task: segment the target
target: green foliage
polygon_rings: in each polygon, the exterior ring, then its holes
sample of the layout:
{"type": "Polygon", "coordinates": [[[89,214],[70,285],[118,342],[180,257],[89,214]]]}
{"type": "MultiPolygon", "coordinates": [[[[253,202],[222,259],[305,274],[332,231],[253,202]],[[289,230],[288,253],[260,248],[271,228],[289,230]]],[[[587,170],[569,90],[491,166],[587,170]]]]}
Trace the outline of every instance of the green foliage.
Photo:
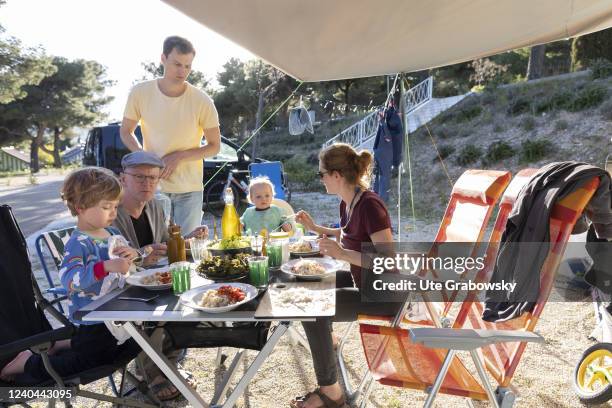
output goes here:
{"type": "Polygon", "coordinates": [[[561,119],[556,122],[555,123],[555,129],[556,131],[567,130],[569,126],[568,122],[566,120],[562,119],[561,119]]]}
{"type": "Polygon", "coordinates": [[[317,172],[319,166],[307,163],[304,158],[300,158],[284,162],[284,168],[286,173],[292,189],[310,191],[320,191],[322,188],[317,172]]]}
{"type": "Polygon", "coordinates": [[[572,105],[574,94],[568,90],[561,88],[557,88],[552,91],[550,91],[548,96],[543,95],[541,99],[536,103],[535,110],[538,113],[548,112],[560,109],[569,109],[572,105]]]}
{"type": "Polygon", "coordinates": [[[54,73],[56,69],[52,64],[51,58],[45,55],[41,49],[31,48],[24,48],[19,40],[2,35],[2,28],[0,28],[0,104],[6,104],[18,99],[24,98],[27,94],[27,90],[23,87],[30,85],[37,85],[45,77],[54,73]]]}
{"type": "Polygon", "coordinates": [[[473,60],[471,64],[474,71],[469,80],[477,85],[497,85],[503,82],[505,74],[508,70],[508,65],[499,64],[488,58],[473,60]]]}
{"type": "Polygon", "coordinates": [[[487,149],[485,160],[489,163],[495,163],[500,161],[511,157],[515,155],[515,150],[507,143],[503,141],[496,141],[491,144],[487,149]]]}
{"type": "Polygon", "coordinates": [[[604,58],[612,61],[612,28],[608,28],[608,29],[575,38],[572,43],[572,70],[575,71],[584,69],[591,66],[594,61],[601,58],[604,58]]]}
{"type": "Polygon", "coordinates": [[[461,166],[465,166],[475,162],[482,156],[482,150],[474,145],[472,144],[468,144],[462,148],[458,155],[456,159],[456,163],[461,166]]]}
{"type": "Polygon", "coordinates": [[[605,99],[607,95],[607,88],[596,84],[589,84],[580,90],[571,104],[568,108],[568,110],[573,111],[579,111],[595,107],[602,103],[605,99]]]}
{"type": "Polygon", "coordinates": [[[527,115],[521,121],[520,126],[526,131],[532,131],[536,126],[536,122],[533,116],[527,115]]]}
{"type": "Polygon", "coordinates": [[[521,145],[520,159],[521,163],[531,163],[536,162],[542,159],[548,155],[552,150],[552,146],[550,141],[543,139],[529,140],[524,141],[521,145]]]}
{"type": "Polygon", "coordinates": [[[595,79],[607,78],[612,76],[612,63],[610,60],[603,58],[598,58],[592,62],[590,68],[591,68],[592,78],[595,79]]]}
{"type": "Polygon", "coordinates": [[[504,131],[505,130],[502,124],[496,123],[493,127],[493,132],[498,133],[500,133],[504,131]]]}
{"type": "MultiPolygon", "coordinates": [[[[441,125],[434,131],[432,131],[433,136],[442,139],[447,139],[456,136],[457,132],[457,128],[449,125],[441,125]]],[[[427,130],[425,130],[425,134],[427,137],[427,130]]]]}
{"type": "Polygon", "coordinates": [[[604,118],[609,121],[612,121],[612,99],[604,103],[601,107],[599,111],[603,118],[604,118]]]}
{"type": "MultiPolygon", "coordinates": [[[[445,159],[455,152],[455,147],[451,145],[445,144],[440,146],[439,145],[438,153],[441,159],[445,159]]],[[[433,160],[434,162],[438,160],[438,155],[436,155],[433,160]]]]}
{"type": "Polygon", "coordinates": [[[525,96],[518,96],[511,101],[508,108],[508,114],[515,116],[531,111],[531,99],[525,96]]]}

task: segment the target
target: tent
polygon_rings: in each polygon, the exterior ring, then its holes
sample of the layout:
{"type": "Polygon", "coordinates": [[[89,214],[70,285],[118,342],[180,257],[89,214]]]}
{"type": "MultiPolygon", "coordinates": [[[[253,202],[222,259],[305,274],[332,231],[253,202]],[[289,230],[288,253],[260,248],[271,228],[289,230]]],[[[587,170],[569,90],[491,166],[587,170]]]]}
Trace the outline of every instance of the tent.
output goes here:
{"type": "Polygon", "coordinates": [[[308,82],[373,76],[403,72],[410,72],[467,61],[514,49],[581,35],[612,27],[612,0],[343,0],[164,0],[165,2],[297,79],[308,82]]]}

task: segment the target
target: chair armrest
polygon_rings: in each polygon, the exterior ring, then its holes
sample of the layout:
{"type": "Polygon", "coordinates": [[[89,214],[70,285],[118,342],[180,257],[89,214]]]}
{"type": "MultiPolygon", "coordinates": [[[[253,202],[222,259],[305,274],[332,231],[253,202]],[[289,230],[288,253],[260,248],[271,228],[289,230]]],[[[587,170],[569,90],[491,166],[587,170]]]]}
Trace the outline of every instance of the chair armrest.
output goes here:
{"type": "Polygon", "coordinates": [[[523,331],[501,330],[454,329],[450,328],[413,328],[408,331],[413,342],[424,345],[425,347],[434,348],[460,350],[473,350],[496,343],[517,342],[535,342],[540,343],[544,342],[544,338],[536,333],[523,331]]]}
{"type": "Polygon", "coordinates": [[[0,346],[0,357],[11,355],[42,344],[48,343],[71,338],[74,332],[74,327],[70,326],[56,329],[44,332],[22,339],[6,344],[0,346]]]}
{"type": "Polygon", "coordinates": [[[67,295],[67,291],[65,288],[61,287],[55,287],[53,288],[47,288],[45,291],[46,293],[58,295],[67,295]]]}

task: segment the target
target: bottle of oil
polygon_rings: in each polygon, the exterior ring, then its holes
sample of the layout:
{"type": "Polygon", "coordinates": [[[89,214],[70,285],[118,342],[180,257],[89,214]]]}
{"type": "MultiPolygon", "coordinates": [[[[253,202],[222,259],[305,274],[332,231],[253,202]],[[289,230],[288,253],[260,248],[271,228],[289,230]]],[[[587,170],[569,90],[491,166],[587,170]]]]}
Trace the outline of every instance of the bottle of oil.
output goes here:
{"type": "Polygon", "coordinates": [[[240,236],[240,220],[237,213],[234,203],[234,198],[233,193],[231,188],[226,188],[224,198],[225,203],[225,207],[222,216],[221,224],[222,234],[222,239],[230,238],[234,236],[240,236]]]}
{"type": "Polygon", "coordinates": [[[186,261],[186,256],[185,243],[184,239],[181,235],[181,227],[178,225],[171,224],[169,228],[169,234],[170,236],[167,245],[168,260],[169,264],[176,262],[182,261],[186,261]]]}

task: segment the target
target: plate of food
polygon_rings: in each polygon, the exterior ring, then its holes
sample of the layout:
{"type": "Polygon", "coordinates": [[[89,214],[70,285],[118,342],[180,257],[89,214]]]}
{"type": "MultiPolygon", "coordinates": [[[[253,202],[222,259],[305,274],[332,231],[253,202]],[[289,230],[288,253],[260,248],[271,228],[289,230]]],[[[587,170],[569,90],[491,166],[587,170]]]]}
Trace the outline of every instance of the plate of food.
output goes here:
{"type": "Polygon", "coordinates": [[[126,277],[126,282],[131,285],[143,287],[150,290],[164,290],[172,287],[172,277],[168,266],[159,268],[142,270],[142,271],[134,273],[126,277]]]}
{"type": "Polygon", "coordinates": [[[232,257],[217,256],[213,256],[206,260],[202,260],[196,268],[198,274],[208,279],[215,281],[230,281],[244,278],[249,273],[249,269],[247,260],[248,254],[237,254],[232,257]]]}
{"type": "Polygon", "coordinates": [[[318,280],[338,271],[338,263],[332,259],[318,258],[311,258],[309,259],[295,259],[286,263],[281,266],[281,271],[300,279],[309,280],[318,280]]]}
{"type": "Polygon", "coordinates": [[[251,244],[249,237],[234,236],[234,237],[213,241],[212,240],[208,246],[208,249],[211,255],[216,256],[232,256],[241,253],[252,253],[251,244]]]}
{"type": "Polygon", "coordinates": [[[294,243],[289,243],[289,252],[292,257],[309,257],[321,255],[317,243],[313,240],[309,240],[301,239],[294,243]]]}
{"type": "Polygon", "coordinates": [[[220,313],[232,310],[248,302],[257,297],[259,291],[253,286],[248,284],[238,283],[214,283],[212,284],[204,285],[186,292],[181,295],[180,300],[181,302],[191,308],[203,311],[209,313],[220,313]]]}

